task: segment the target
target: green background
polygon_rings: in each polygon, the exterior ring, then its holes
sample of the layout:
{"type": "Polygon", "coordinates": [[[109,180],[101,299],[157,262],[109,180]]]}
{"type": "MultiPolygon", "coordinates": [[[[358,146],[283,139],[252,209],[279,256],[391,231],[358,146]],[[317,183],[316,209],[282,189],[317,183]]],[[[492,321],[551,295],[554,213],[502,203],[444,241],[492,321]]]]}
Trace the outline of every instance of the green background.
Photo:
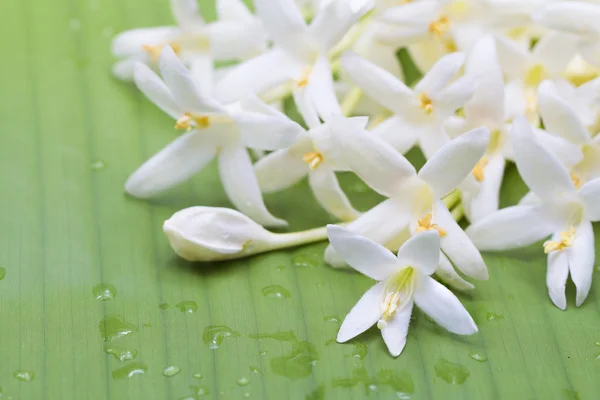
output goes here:
{"type": "MultiPolygon", "coordinates": [[[[345,345],[332,343],[342,318],[372,282],[356,273],[331,269],[322,264],[323,243],[222,264],[203,265],[184,262],[173,254],[161,230],[162,222],[178,209],[194,205],[228,206],[213,164],[191,182],[147,203],[129,198],[122,192],[125,179],[141,162],[177,136],[171,121],[141,96],[133,86],[111,78],[110,40],[114,33],[131,28],[172,23],[167,0],[5,0],[0,6],[0,226],[0,263],[7,275],[0,282],[0,385],[3,399],[179,399],[189,397],[223,399],[384,399],[403,398],[426,399],[596,399],[600,390],[600,351],[599,284],[595,283],[584,306],[575,309],[573,287],[568,288],[569,309],[564,313],[551,304],[545,289],[545,258],[539,246],[500,255],[485,255],[491,280],[479,284],[470,295],[459,295],[481,329],[479,334],[468,337],[449,335],[416,311],[404,353],[396,360],[388,355],[376,328],[345,345]],[[135,361],[120,361],[105,351],[107,345],[139,352],[135,361]],[[113,284],[117,295],[110,301],[97,301],[93,288],[99,284],[113,284]],[[172,365],[182,369],[175,377],[165,377],[162,369],[172,365]],[[107,344],[102,337],[118,333],[132,332],[107,344]],[[121,377],[135,369],[147,371],[129,379],[121,377]]],[[[305,182],[290,190],[266,198],[272,213],[290,221],[293,230],[315,227],[331,221],[316,205],[305,182]]],[[[358,208],[365,209],[379,200],[352,176],[343,176],[344,184],[358,208]]],[[[503,205],[514,203],[526,190],[511,165],[503,191],[503,205]]],[[[202,2],[206,18],[214,17],[212,2],[202,2]]]]}

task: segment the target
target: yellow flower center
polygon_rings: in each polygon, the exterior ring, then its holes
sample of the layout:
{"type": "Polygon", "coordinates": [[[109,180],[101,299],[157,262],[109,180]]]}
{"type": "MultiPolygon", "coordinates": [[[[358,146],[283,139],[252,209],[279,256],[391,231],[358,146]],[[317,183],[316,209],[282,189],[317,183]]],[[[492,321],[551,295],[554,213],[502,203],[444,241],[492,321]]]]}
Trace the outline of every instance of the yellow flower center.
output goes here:
{"type": "Polygon", "coordinates": [[[570,176],[573,183],[576,189],[580,189],[584,182],[583,181],[582,177],[577,172],[573,171],[571,171],[570,176]]]}
{"type": "Polygon", "coordinates": [[[442,44],[446,52],[449,53],[457,52],[458,51],[458,47],[455,41],[451,38],[446,38],[448,39],[443,40],[442,44]]]}
{"type": "Polygon", "coordinates": [[[437,224],[432,224],[432,214],[433,213],[429,212],[422,218],[417,221],[417,226],[415,231],[419,233],[431,230],[436,230],[441,237],[447,236],[447,232],[437,224]]]}
{"type": "Polygon", "coordinates": [[[317,151],[313,151],[315,152],[311,152],[304,154],[303,159],[304,162],[308,164],[309,168],[312,170],[316,169],[324,160],[324,159],[323,155],[319,152],[317,151]]]}
{"type": "Polygon", "coordinates": [[[295,83],[298,88],[303,88],[307,86],[308,85],[310,76],[312,72],[312,67],[308,66],[303,69],[302,73],[299,78],[295,80],[295,83]]]}
{"type": "Polygon", "coordinates": [[[204,129],[210,127],[211,123],[209,116],[193,116],[189,113],[184,113],[184,115],[176,121],[175,128],[179,130],[188,130],[192,129],[192,122],[194,122],[196,128],[200,129],[204,129]]]}
{"type": "Polygon", "coordinates": [[[572,247],[574,239],[575,239],[576,231],[574,227],[571,227],[569,230],[560,234],[561,240],[559,241],[547,241],[543,244],[544,250],[546,254],[556,251],[560,251],[568,247],[572,247]]]}
{"type": "Polygon", "coordinates": [[[472,171],[473,176],[477,182],[481,182],[484,180],[485,176],[484,170],[487,165],[488,165],[488,161],[487,157],[483,156],[475,166],[472,171]]]}
{"type": "Polygon", "coordinates": [[[427,115],[430,115],[433,111],[433,106],[431,98],[425,93],[421,93],[419,97],[420,107],[424,110],[427,115]]]}
{"type": "Polygon", "coordinates": [[[428,25],[428,29],[430,33],[431,33],[438,38],[440,38],[446,34],[450,28],[451,24],[450,19],[446,16],[442,14],[437,20],[433,21],[428,25]]]}
{"type": "Polygon", "coordinates": [[[544,80],[548,77],[548,73],[545,67],[541,64],[537,64],[528,69],[524,80],[525,84],[529,86],[536,87],[544,80]]]}
{"type": "Polygon", "coordinates": [[[386,282],[384,290],[384,296],[380,304],[381,317],[376,326],[380,329],[384,328],[387,324],[395,315],[398,310],[411,299],[414,292],[415,275],[413,267],[406,267],[386,282]]]}
{"type": "Polygon", "coordinates": [[[158,62],[161,54],[165,46],[169,45],[178,56],[181,51],[181,46],[178,44],[173,42],[173,43],[160,44],[154,45],[142,45],[142,49],[149,54],[153,62],[158,62]]]}

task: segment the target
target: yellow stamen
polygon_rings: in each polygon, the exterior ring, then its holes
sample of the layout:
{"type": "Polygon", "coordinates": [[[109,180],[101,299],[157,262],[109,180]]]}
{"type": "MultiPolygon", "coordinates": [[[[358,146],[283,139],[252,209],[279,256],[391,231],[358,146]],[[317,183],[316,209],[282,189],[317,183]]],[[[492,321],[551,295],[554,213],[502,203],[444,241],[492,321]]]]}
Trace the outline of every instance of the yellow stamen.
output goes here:
{"type": "Polygon", "coordinates": [[[185,113],[182,117],[177,120],[175,125],[175,129],[181,130],[188,129],[192,126],[190,124],[192,120],[191,114],[185,113]]]}
{"type": "Polygon", "coordinates": [[[432,218],[432,213],[427,213],[425,216],[417,221],[417,225],[416,232],[424,232],[430,230],[436,230],[441,237],[447,236],[447,232],[437,224],[431,224],[432,218]]]}
{"type": "Polygon", "coordinates": [[[443,40],[442,45],[443,43],[444,48],[447,53],[451,53],[456,52],[458,51],[458,47],[456,43],[453,39],[450,38],[450,39],[443,40]]]}
{"type": "Polygon", "coordinates": [[[385,295],[380,304],[381,317],[376,326],[380,329],[384,328],[387,324],[395,315],[402,304],[402,300],[408,301],[412,297],[414,290],[414,269],[411,267],[406,267],[386,283],[386,287],[384,291],[385,295]]]}
{"type": "Polygon", "coordinates": [[[484,170],[487,165],[488,165],[488,161],[487,157],[483,156],[473,169],[472,174],[477,182],[481,182],[483,181],[485,177],[484,170]]]}
{"type": "Polygon", "coordinates": [[[189,113],[184,113],[184,115],[176,121],[175,128],[179,130],[190,130],[192,127],[192,122],[194,122],[196,128],[200,129],[204,129],[210,127],[211,123],[209,116],[193,116],[189,113]]]}
{"type": "Polygon", "coordinates": [[[433,112],[433,106],[431,98],[425,93],[421,93],[420,97],[419,95],[420,106],[425,112],[428,116],[429,115],[433,112]]]}
{"type": "Polygon", "coordinates": [[[525,84],[529,86],[536,87],[545,79],[547,78],[547,72],[544,66],[540,64],[536,64],[530,68],[527,72],[525,76],[525,84]]]}
{"type": "Polygon", "coordinates": [[[450,21],[448,17],[442,14],[439,19],[434,21],[429,24],[428,28],[429,32],[436,36],[436,37],[440,38],[446,34],[450,27],[450,21]]]}
{"type": "Polygon", "coordinates": [[[176,43],[169,43],[165,44],[150,45],[146,44],[142,45],[142,49],[149,54],[153,62],[158,62],[158,61],[163,50],[166,45],[171,46],[175,54],[179,55],[181,50],[181,46],[176,43]]]}
{"type": "Polygon", "coordinates": [[[312,68],[310,67],[305,67],[301,75],[295,82],[297,87],[302,88],[306,87],[308,85],[310,76],[312,72],[312,68]]]}
{"type": "Polygon", "coordinates": [[[315,151],[316,152],[312,152],[306,153],[303,157],[303,161],[308,164],[309,168],[312,170],[316,169],[324,160],[324,159],[323,155],[319,152],[315,151]]]}
{"type": "Polygon", "coordinates": [[[573,171],[571,171],[570,176],[573,183],[576,189],[580,189],[584,182],[579,174],[573,171]]]}
{"type": "Polygon", "coordinates": [[[559,241],[547,241],[543,244],[544,250],[546,254],[556,251],[560,251],[568,247],[572,247],[574,239],[575,239],[576,231],[574,227],[571,227],[569,230],[560,234],[561,240],[559,241]]]}

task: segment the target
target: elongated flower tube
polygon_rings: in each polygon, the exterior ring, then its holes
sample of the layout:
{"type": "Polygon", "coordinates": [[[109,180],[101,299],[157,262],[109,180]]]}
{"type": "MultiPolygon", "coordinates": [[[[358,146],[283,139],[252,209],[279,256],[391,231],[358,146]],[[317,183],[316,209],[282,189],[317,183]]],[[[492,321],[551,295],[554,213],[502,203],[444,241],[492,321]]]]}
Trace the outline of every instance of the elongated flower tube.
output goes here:
{"type": "Polygon", "coordinates": [[[204,262],[236,259],[283,248],[291,247],[323,240],[327,238],[327,232],[325,227],[299,232],[281,234],[271,233],[245,215],[232,209],[211,207],[191,207],[180,211],[164,222],[163,229],[174,251],[183,258],[189,261],[200,261],[204,262]]]}

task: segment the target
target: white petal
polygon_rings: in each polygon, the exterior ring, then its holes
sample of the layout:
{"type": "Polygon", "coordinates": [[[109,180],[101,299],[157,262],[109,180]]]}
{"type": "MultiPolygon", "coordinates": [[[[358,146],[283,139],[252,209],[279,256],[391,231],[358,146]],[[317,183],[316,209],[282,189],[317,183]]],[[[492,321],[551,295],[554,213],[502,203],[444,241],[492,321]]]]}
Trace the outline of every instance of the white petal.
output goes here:
{"type": "Polygon", "coordinates": [[[260,190],[257,179],[248,154],[245,148],[239,147],[227,147],[222,149],[219,154],[219,169],[222,184],[230,200],[235,206],[239,210],[257,222],[264,226],[286,226],[288,222],[277,218],[270,214],[265,205],[260,190]]]}
{"type": "Polygon", "coordinates": [[[539,85],[539,96],[538,98],[540,113],[547,131],[551,133],[562,137],[576,144],[584,144],[590,141],[590,136],[585,127],[580,120],[575,110],[565,101],[559,97],[556,87],[552,81],[546,80],[539,85]]]}
{"type": "Polygon", "coordinates": [[[309,183],[318,202],[326,211],[343,221],[351,221],[356,219],[361,214],[353,208],[348,198],[341,188],[334,171],[327,164],[323,164],[314,169],[309,172],[309,183]]]}
{"type": "Polygon", "coordinates": [[[216,7],[218,18],[218,20],[223,21],[250,22],[254,20],[255,18],[246,5],[243,1],[239,0],[216,0],[216,7]]]}
{"type": "Polygon", "coordinates": [[[465,118],[457,116],[450,116],[444,121],[443,128],[447,133],[449,137],[453,139],[468,131],[469,129],[469,123],[465,118]]]}
{"type": "Polygon", "coordinates": [[[309,142],[307,147],[305,143],[300,143],[285,149],[277,150],[260,159],[254,166],[256,174],[261,190],[265,193],[275,192],[289,187],[300,181],[308,173],[309,169],[307,165],[302,159],[303,154],[305,154],[306,150],[311,151],[311,146],[309,142]]]}
{"type": "Polygon", "coordinates": [[[438,116],[442,118],[453,115],[457,110],[465,105],[473,96],[477,87],[477,77],[469,75],[461,77],[445,88],[440,91],[434,98],[434,107],[437,107],[438,116]]]}
{"type": "Polygon", "coordinates": [[[383,298],[384,282],[379,282],[369,289],[361,298],[344,319],[337,336],[337,342],[342,343],[346,342],[364,332],[376,323],[381,318],[380,304],[383,298]]]}
{"type": "Polygon", "coordinates": [[[594,232],[590,221],[583,221],[577,230],[576,237],[571,248],[567,249],[569,256],[569,268],[572,279],[577,289],[576,304],[578,308],[586,299],[591,286],[595,259],[594,232]]]}
{"type": "Polygon", "coordinates": [[[329,62],[326,57],[320,57],[316,62],[313,67],[306,90],[306,94],[309,100],[321,118],[326,121],[333,115],[341,115],[341,109],[336,96],[329,62]]]}
{"type": "Polygon", "coordinates": [[[577,53],[578,38],[574,36],[558,32],[550,32],[543,35],[533,49],[532,54],[535,60],[546,68],[553,74],[559,74],[565,71],[568,64],[577,53]]]}
{"type": "MultiPolygon", "coordinates": [[[[568,277],[569,265],[568,253],[565,251],[554,251],[556,252],[549,253],[547,259],[547,272],[546,281],[549,295],[553,303],[560,309],[565,310],[566,308],[566,297],[565,295],[566,281],[568,277]]],[[[553,240],[560,240],[560,234],[553,235],[553,240]]]]}
{"type": "Polygon", "coordinates": [[[171,0],[171,7],[173,15],[178,24],[185,29],[188,30],[198,29],[204,25],[204,21],[200,15],[197,0],[171,0]]]}
{"type": "Polygon", "coordinates": [[[502,35],[495,35],[498,58],[504,73],[507,77],[509,81],[518,79],[522,79],[531,63],[531,56],[527,48],[522,46],[514,40],[502,35]]]}
{"type": "Polygon", "coordinates": [[[144,28],[131,30],[120,33],[113,39],[112,46],[112,52],[115,57],[120,58],[127,57],[139,53],[144,52],[143,47],[145,45],[156,45],[161,44],[167,41],[169,37],[179,31],[179,29],[175,27],[158,27],[156,28],[144,28]]]}
{"type": "Polygon", "coordinates": [[[556,2],[540,9],[534,15],[535,21],[548,27],[561,31],[579,34],[598,33],[597,21],[600,19],[600,8],[598,5],[581,2],[556,2]]]}
{"type": "Polygon", "coordinates": [[[456,188],[472,170],[483,155],[489,141],[489,130],[486,128],[477,128],[466,133],[453,140],[438,151],[423,167],[419,172],[418,176],[430,185],[438,197],[441,198],[456,188]]]}
{"type": "Polygon", "coordinates": [[[293,91],[292,95],[297,109],[299,113],[304,121],[306,126],[310,129],[317,128],[321,125],[321,121],[318,114],[314,104],[310,100],[310,98],[307,94],[306,88],[302,88],[293,91]]]}
{"type": "Polygon", "coordinates": [[[329,1],[321,8],[311,23],[309,29],[310,33],[320,44],[323,50],[328,51],[332,49],[344,36],[349,30],[358,20],[362,15],[364,10],[359,9],[354,10],[350,1],[329,1]]]}
{"type": "Polygon", "coordinates": [[[518,117],[513,121],[511,133],[511,139],[513,146],[515,162],[521,176],[530,189],[543,200],[553,200],[575,192],[575,189],[568,170],[563,166],[559,159],[543,146],[535,136],[533,129],[527,120],[523,117],[518,117]]]}
{"type": "Polygon", "coordinates": [[[474,285],[462,278],[455,270],[453,266],[443,252],[440,252],[440,258],[439,265],[435,273],[436,277],[448,285],[457,290],[461,291],[465,291],[473,289],[474,285]]]}
{"type": "Polygon", "coordinates": [[[563,137],[551,134],[541,129],[535,129],[536,136],[539,138],[540,142],[566,166],[571,167],[579,163],[583,158],[582,146],[571,142],[563,137]]]}
{"type": "Polygon", "coordinates": [[[141,62],[143,63],[147,60],[142,59],[144,58],[138,56],[139,60],[132,57],[119,61],[115,62],[112,68],[112,72],[114,76],[118,79],[125,81],[130,82],[134,80],[134,73],[135,65],[141,62]]]}
{"type": "Polygon", "coordinates": [[[454,294],[445,287],[430,277],[421,276],[415,289],[414,300],[417,306],[438,324],[447,330],[455,334],[466,335],[474,334],[478,331],[477,326],[467,311],[454,294]]]}
{"type": "Polygon", "coordinates": [[[126,181],[125,190],[133,196],[140,198],[148,198],[154,196],[187,180],[202,169],[216,154],[216,148],[212,143],[209,136],[205,135],[205,131],[192,131],[182,135],[148,160],[126,181]]]}
{"type": "Polygon", "coordinates": [[[148,98],[162,110],[177,120],[182,114],[173,96],[166,85],[158,76],[158,75],[147,66],[137,62],[134,69],[134,78],[137,86],[148,98]]]}
{"type": "Polygon", "coordinates": [[[276,49],[267,52],[250,60],[246,61],[234,68],[217,83],[215,93],[217,98],[226,104],[243,98],[250,94],[260,95],[273,88],[284,83],[289,82],[295,78],[295,74],[301,69],[301,65],[281,50],[276,49]]]}
{"type": "Polygon", "coordinates": [[[162,52],[160,60],[160,67],[161,73],[166,84],[173,95],[180,109],[190,112],[205,113],[209,113],[222,112],[222,107],[210,98],[208,93],[201,93],[191,74],[183,65],[170,46],[166,46],[162,52]]]}
{"type": "Polygon", "coordinates": [[[200,52],[191,57],[187,60],[189,67],[191,76],[196,84],[199,92],[204,93],[209,95],[213,93],[214,87],[214,76],[215,74],[213,60],[212,56],[208,53],[200,53],[200,52]]]}
{"type": "Polygon", "coordinates": [[[341,58],[342,67],[349,76],[351,80],[365,92],[372,99],[390,110],[395,111],[402,110],[411,100],[414,97],[410,88],[390,73],[352,52],[347,52],[341,58]]]}
{"type": "Polygon", "coordinates": [[[327,228],[329,238],[331,245],[341,257],[345,260],[347,264],[361,273],[369,277],[378,281],[382,281],[388,278],[398,270],[399,266],[398,261],[395,256],[391,252],[381,245],[363,236],[348,229],[333,225],[328,225],[327,228]]]}
{"type": "Polygon", "coordinates": [[[410,302],[405,304],[394,316],[381,330],[382,336],[390,353],[394,357],[400,356],[405,346],[414,303],[411,298],[410,302]]]}
{"type": "Polygon", "coordinates": [[[585,213],[585,217],[590,220],[595,222],[600,220],[600,178],[596,178],[584,184],[578,192],[578,196],[581,200],[584,206],[585,213]]]}
{"type": "Polygon", "coordinates": [[[582,56],[588,63],[597,68],[600,66],[600,45],[595,37],[594,38],[587,40],[580,42],[579,50],[582,56]]]}
{"type": "Polygon", "coordinates": [[[451,140],[444,128],[443,124],[437,122],[429,125],[419,127],[419,145],[426,159],[428,160],[434,157],[436,153],[451,141],[451,140]]]}
{"type": "Polygon", "coordinates": [[[505,159],[500,156],[496,156],[489,159],[487,165],[484,169],[484,180],[481,182],[479,192],[470,201],[469,206],[469,218],[472,223],[476,222],[498,210],[499,206],[499,197],[505,166],[505,159]]]}
{"type": "Polygon", "coordinates": [[[504,80],[501,67],[497,57],[495,41],[492,36],[486,36],[479,40],[469,55],[465,68],[465,73],[469,75],[473,75],[477,77],[477,88],[472,98],[465,106],[465,113],[467,117],[475,126],[488,125],[492,124],[498,127],[504,122],[504,80]]]}
{"type": "MultiPolygon", "coordinates": [[[[403,230],[407,227],[410,219],[410,214],[407,206],[392,199],[388,199],[363,214],[351,223],[347,225],[348,229],[374,241],[380,244],[386,244],[400,235],[403,230]]],[[[325,261],[329,264],[335,267],[342,267],[346,265],[344,260],[330,244],[325,252],[325,261]]]]}
{"type": "Polygon", "coordinates": [[[415,93],[425,93],[432,95],[438,92],[450,83],[456,75],[462,66],[465,60],[465,55],[462,53],[452,53],[441,58],[429,71],[415,87],[415,93]]]}
{"type": "Polygon", "coordinates": [[[389,8],[382,13],[380,17],[382,21],[399,25],[418,26],[422,26],[425,30],[431,21],[440,11],[442,6],[439,1],[431,0],[423,0],[425,1],[412,2],[398,6],[389,8]]]}
{"type": "Polygon", "coordinates": [[[504,93],[505,97],[504,102],[505,115],[504,117],[506,121],[509,121],[520,115],[526,115],[528,106],[527,103],[527,99],[525,95],[525,89],[522,81],[518,80],[510,81],[506,84],[504,93]]]}
{"type": "Polygon", "coordinates": [[[425,275],[431,275],[437,269],[439,262],[440,238],[437,232],[433,231],[425,231],[427,232],[418,233],[406,241],[400,248],[398,252],[398,258],[401,265],[414,267],[425,275]]]}
{"type": "Polygon", "coordinates": [[[262,26],[259,21],[254,21],[243,23],[228,21],[218,21],[212,23],[207,27],[211,48],[211,52],[216,60],[230,60],[244,58],[257,53],[265,48],[265,34],[262,26]]]}
{"type": "Polygon", "coordinates": [[[502,209],[478,221],[465,230],[477,248],[483,251],[501,251],[528,246],[541,240],[549,235],[556,227],[556,223],[552,220],[552,216],[547,208],[539,205],[519,205],[502,209]]]}
{"type": "Polygon", "coordinates": [[[418,138],[417,133],[417,128],[400,116],[392,116],[379,124],[370,132],[374,135],[377,135],[387,142],[401,154],[404,154],[410,150],[416,143],[418,138]]]}
{"type": "Polygon", "coordinates": [[[470,277],[480,280],[488,280],[488,273],[486,265],[479,251],[467,235],[454,219],[442,201],[438,201],[435,206],[433,216],[433,222],[439,225],[447,234],[441,237],[441,248],[444,253],[461,272],[470,277]]]}

